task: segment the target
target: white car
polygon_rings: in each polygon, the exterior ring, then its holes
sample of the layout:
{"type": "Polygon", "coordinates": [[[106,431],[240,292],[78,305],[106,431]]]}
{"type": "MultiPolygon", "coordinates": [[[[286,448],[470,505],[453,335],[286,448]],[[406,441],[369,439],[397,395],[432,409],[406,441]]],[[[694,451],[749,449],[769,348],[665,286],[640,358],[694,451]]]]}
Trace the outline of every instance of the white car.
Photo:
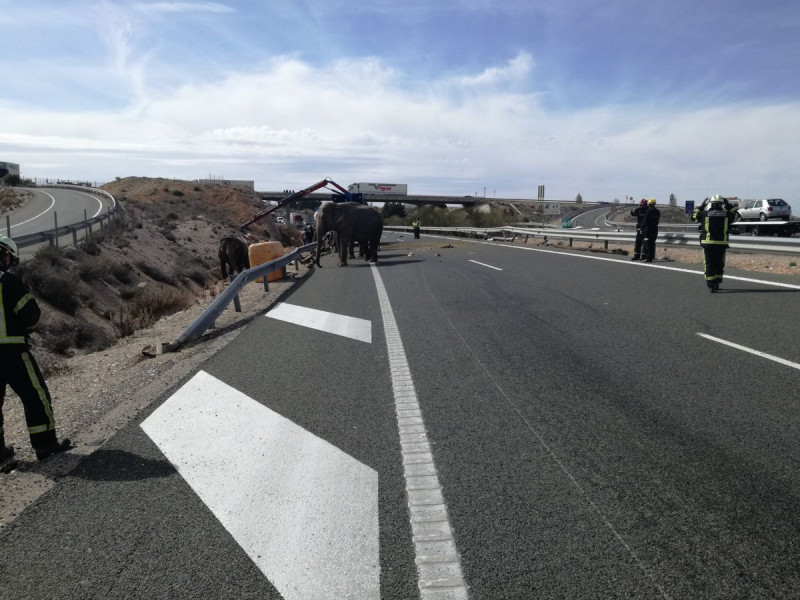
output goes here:
{"type": "Polygon", "coordinates": [[[748,200],[739,209],[739,213],[742,220],[754,220],[767,221],[768,219],[789,220],[791,216],[791,206],[782,199],[763,199],[759,200],[748,200]]]}

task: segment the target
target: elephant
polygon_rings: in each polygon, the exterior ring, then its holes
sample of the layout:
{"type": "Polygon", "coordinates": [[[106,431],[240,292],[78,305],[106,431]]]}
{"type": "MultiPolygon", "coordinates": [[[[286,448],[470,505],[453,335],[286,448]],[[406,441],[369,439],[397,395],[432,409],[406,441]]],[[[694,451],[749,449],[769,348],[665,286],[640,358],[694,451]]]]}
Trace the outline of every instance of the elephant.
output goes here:
{"type": "MultiPolygon", "coordinates": [[[[331,202],[322,205],[316,214],[316,221],[317,239],[321,240],[329,231],[335,231],[338,243],[339,266],[347,266],[348,255],[351,242],[356,241],[364,247],[365,259],[374,262],[378,262],[378,250],[383,228],[383,218],[379,209],[355,202],[349,202],[335,203],[331,202]]],[[[315,265],[320,266],[320,243],[317,244],[315,265]]]]}
{"type": "Polygon", "coordinates": [[[224,236],[220,241],[218,254],[220,262],[220,266],[223,277],[228,277],[228,271],[232,275],[243,271],[250,268],[249,257],[249,243],[243,236],[224,236]]]}

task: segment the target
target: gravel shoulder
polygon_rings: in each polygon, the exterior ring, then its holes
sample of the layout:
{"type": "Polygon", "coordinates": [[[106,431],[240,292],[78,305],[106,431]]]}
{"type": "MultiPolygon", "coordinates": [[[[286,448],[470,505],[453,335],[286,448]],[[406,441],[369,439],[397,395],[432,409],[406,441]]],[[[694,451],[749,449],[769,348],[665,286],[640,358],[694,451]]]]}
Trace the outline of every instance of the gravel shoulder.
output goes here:
{"type": "Polygon", "coordinates": [[[207,331],[200,340],[173,353],[153,354],[159,342],[166,343],[173,341],[200,315],[224,286],[222,282],[186,310],[161,319],[151,327],[124,338],[106,350],[66,359],[63,371],[47,380],[53,400],[59,436],[70,438],[76,445],[75,449],[42,462],[36,461],[27,436],[21,402],[9,388],[5,403],[5,438],[17,451],[13,468],[7,463],[0,475],[0,528],[12,522],[17,515],[118,431],[133,420],[156,399],[234,339],[251,320],[263,314],[309,272],[302,264],[297,272],[289,265],[286,279],[270,283],[268,293],[259,282],[247,285],[239,296],[243,312],[235,312],[232,305],[221,314],[214,328],[207,331]]]}

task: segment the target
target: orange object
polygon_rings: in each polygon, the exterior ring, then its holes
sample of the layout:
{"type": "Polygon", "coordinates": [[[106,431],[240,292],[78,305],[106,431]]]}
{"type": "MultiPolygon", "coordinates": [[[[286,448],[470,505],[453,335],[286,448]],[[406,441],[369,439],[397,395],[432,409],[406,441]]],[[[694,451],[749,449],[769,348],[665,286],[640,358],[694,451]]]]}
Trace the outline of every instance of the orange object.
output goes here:
{"type": "MultiPolygon", "coordinates": [[[[251,268],[271,261],[281,257],[283,254],[283,245],[279,242],[263,242],[252,244],[248,249],[250,265],[251,268]]],[[[283,279],[283,273],[281,268],[268,274],[268,282],[277,281],[283,279]]],[[[259,277],[256,281],[263,282],[263,277],[259,277]]]]}

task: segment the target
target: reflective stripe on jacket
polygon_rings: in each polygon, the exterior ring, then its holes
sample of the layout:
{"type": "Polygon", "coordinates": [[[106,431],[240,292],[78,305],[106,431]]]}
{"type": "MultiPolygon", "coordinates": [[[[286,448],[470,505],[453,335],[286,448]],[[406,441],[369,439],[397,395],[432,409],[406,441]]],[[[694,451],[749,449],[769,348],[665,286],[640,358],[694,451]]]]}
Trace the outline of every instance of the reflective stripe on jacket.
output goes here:
{"type": "Polygon", "coordinates": [[[697,209],[692,216],[693,221],[700,223],[700,241],[701,245],[728,245],[730,224],[736,220],[738,215],[732,211],[720,209],[714,209],[706,211],[697,209]]]}

